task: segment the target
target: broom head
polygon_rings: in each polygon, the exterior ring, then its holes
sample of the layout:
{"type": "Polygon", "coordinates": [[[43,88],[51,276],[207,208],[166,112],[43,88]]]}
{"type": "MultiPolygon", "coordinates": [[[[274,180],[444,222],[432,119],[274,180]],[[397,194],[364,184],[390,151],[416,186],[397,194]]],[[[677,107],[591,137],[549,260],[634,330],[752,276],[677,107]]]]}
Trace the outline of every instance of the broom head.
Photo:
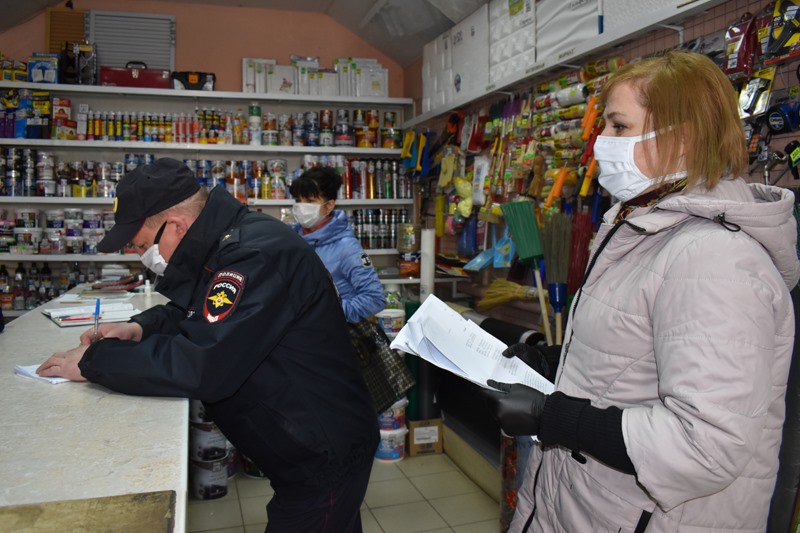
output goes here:
{"type": "Polygon", "coordinates": [[[533,202],[526,200],[503,204],[501,208],[510,231],[510,235],[516,247],[518,256],[520,261],[529,265],[533,265],[536,259],[543,256],[542,242],[534,210],[533,202]]]}

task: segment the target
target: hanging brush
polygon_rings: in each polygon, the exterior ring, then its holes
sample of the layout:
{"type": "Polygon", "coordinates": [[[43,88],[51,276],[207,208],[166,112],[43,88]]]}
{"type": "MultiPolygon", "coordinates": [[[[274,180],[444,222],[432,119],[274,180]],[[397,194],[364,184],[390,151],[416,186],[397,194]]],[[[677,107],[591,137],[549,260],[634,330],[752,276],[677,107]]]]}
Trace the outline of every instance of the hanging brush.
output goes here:
{"type": "Polygon", "coordinates": [[[585,209],[575,215],[572,226],[567,283],[567,294],[574,295],[578,289],[588,262],[589,254],[589,248],[593,233],[593,226],[588,209],[585,209]]]}
{"type": "Polygon", "coordinates": [[[539,295],[536,287],[522,285],[505,279],[494,279],[487,287],[477,305],[478,310],[486,310],[509,302],[513,300],[533,300],[537,299],[539,295]]]}
{"type": "Polygon", "coordinates": [[[518,201],[506,203],[501,206],[502,211],[509,229],[511,238],[516,245],[519,261],[532,267],[534,274],[537,288],[543,289],[537,291],[546,341],[548,346],[554,345],[551,333],[547,306],[545,302],[539,260],[543,254],[542,243],[533,203],[529,200],[518,201]]]}
{"type": "Polygon", "coordinates": [[[556,344],[562,344],[563,326],[563,311],[566,304],[567,290],[567,281],[571,232],[571,217],[563,213],[554,213],[545,219],[542,229],[542,244],[548,281],[549,300],[556,314],[556,344]]]}

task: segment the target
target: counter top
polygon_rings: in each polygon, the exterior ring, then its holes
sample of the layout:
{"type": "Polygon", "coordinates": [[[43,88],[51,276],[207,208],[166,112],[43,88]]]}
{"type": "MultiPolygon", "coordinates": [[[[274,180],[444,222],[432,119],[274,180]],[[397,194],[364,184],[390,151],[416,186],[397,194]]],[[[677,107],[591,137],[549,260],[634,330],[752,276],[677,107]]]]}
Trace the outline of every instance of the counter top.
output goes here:
{"type": "MultiPolygon", "coordinates": [[[[39,364],[53,353],[75,347],[85,327],[61,328],[44,316],[39,307],[10,322],[0,336],[0,397],[3,407],[0,414],[0,507],[18,505],[165,491],[176,492],[175,531],[185,531],[188,459],[188,401],[184,399],[137,397],[114,392],[96,384],[73,382],[55,384],[14,375],[14,366],[39,364]]],[[[136,295],[132,301],[135,307],[142,310],[166,301],[161,295],[136,295]]],[[[62,305],[52,300],[45,307],[62,305]]]]}

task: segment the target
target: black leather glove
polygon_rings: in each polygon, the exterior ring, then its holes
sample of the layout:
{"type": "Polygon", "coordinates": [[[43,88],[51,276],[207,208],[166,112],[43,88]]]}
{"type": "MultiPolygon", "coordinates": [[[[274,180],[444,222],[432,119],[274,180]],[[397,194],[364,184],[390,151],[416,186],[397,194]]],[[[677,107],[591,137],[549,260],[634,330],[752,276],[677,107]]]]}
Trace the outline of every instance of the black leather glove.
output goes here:
{"type": "Polygon", "coordinates": [[[503,356],[510,358],[516,357],[521,360],[534,370],[553,383],[555,376],[559,361],[561,350],[561,346],[538,346],[540,345],[531,346],[524,343],[517,343],[510,346],[503,351],[503,356]]]}
{"type": "Polygon", "coordinates": [[[494,403],[493,407],[502,428],[505,433],[510,436],[518,436],[537,435],[540,427],[540,422],[548,396],[534,389],[521,384],[499,383],[490,379],[487,384],[497,390],[486,391],[494,403]]]}

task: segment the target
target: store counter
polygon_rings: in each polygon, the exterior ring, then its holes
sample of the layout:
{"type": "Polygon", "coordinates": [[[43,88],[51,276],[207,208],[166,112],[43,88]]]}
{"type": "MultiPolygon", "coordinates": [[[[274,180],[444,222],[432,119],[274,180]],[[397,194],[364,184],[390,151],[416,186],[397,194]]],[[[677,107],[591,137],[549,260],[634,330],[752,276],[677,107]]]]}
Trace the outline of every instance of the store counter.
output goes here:
{"type": "MultiPolygon", "coordinates": [[[[13,374],[15,365],[39,364],[53,353],[77,346],[84,327],[60,328],[42,313],[40,308],[25,314],[9,323],[0,337],[0,448],[0,520],[7,527],[10,519],[22,527],[13,530],[37,531],[35,520],[47,518],[47,509],[58,508],[61,518],[63,531],[74,530],[68,521],[75,520],[93,513],[106,509],[109,515],[116,514],[117,525],[124,518],[113,505],[97,504],[118,501],[124,496],[145,506],[152,502],[174,508],[174,524],[163,531],[185,531],[188,459],[188,401],[184,399],[135,397],[114,392],[96,384],[72,382],[54,384],[13,374]],[[65,508],[74,510],[73,514],[62,514],[65,508]],[[82,502],[70,502],[66,500],[89,500],[82,502]]],[[[141,310],[166,301],[161,295],[136,295],[131,302],[141,310]]],[[[63,305],[52,301],[44,307],[63,305]]]]}

